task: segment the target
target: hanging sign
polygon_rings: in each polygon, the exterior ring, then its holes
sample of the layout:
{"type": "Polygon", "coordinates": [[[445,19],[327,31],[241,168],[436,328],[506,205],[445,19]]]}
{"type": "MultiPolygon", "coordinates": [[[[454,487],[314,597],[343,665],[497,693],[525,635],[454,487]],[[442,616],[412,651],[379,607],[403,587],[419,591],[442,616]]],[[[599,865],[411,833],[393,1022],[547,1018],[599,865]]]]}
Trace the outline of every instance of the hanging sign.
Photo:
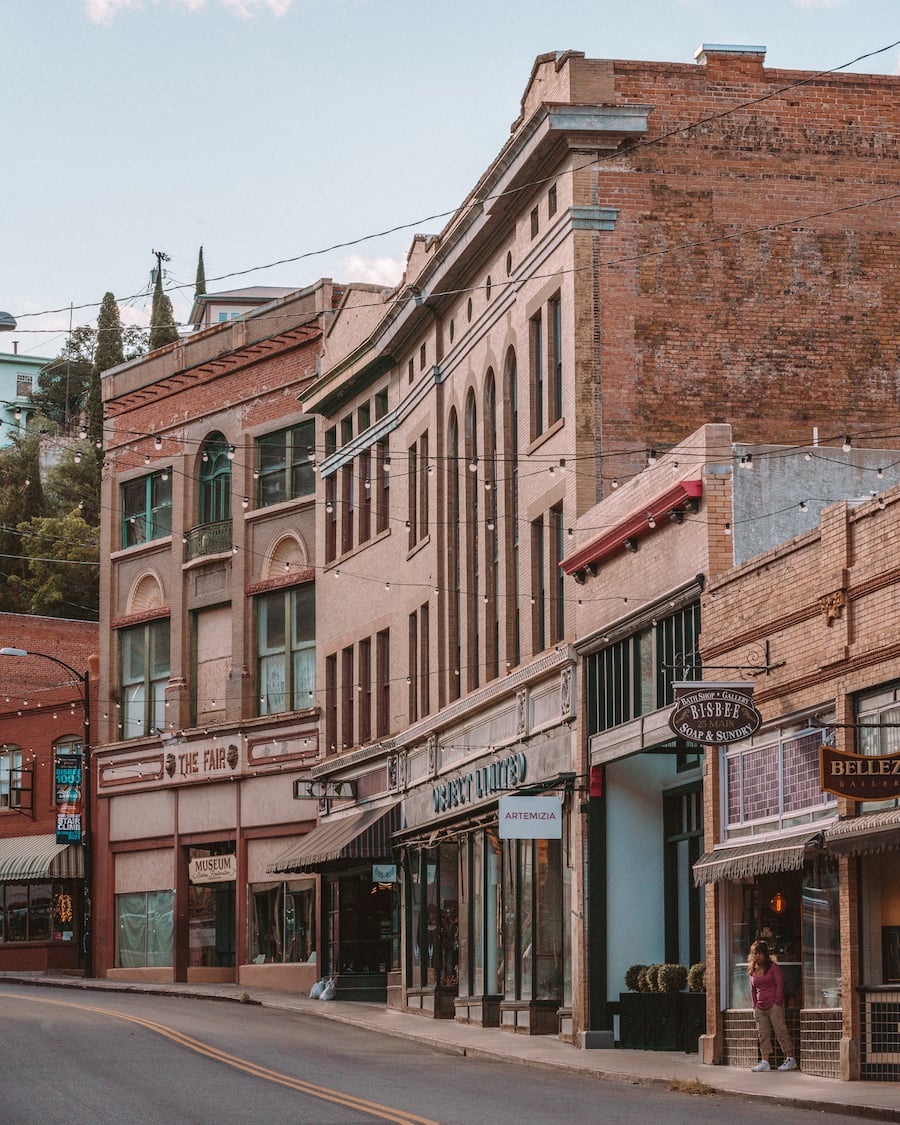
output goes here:
{"type": "Polygon", "coordinates": [[[236,856],[232,854],[223,854],[194,858],[189,861],[189,881],[192,885],[235,881],[237,876],[236,856]]]}
{"type": "Polygon", "coordinates": [[[295,780],[294,785],[294,799],[356,799],[356,781],[340,781],[336,782],[295,780]]]}
{"type": "Polygon", "coordinates": [[[75,755],[56,755],[54,766],[55,799],[57,812],[56,841],[59,844],[80,843],[82,838],[83,788],[82,757],[75,755]]]}
{"type": "Polygon", "coordinates": [[[523,796],[500,796],[499,801],[499,838],[504,839],[562,839],[562,800],[556,796],[527,797],[523,796]]]}
{"type": "Polygon", "coordinates": [[[397,864],[374,864],[372,871],[372,879],[373,883],[386,884],[392,884],[397,882],[397,864]]]}
{"type": "Polygon", "coordinates": [[[822,790],[836,795],[864,801],[900,798],[900,753],[882,756],[865,756],[842,752],[823,744],[820,748],[820,773],[822,790]]]}
{"type": "Polygon", "coordinates": [[[762,717],[752,701],[753,685],[742,681],[734,682],[687,681],[674,683],[674,705],[668,723],[675,734],[694,742],[709,745],[720,745],[740,741],[755,733],[761,725],[762,717]]]}

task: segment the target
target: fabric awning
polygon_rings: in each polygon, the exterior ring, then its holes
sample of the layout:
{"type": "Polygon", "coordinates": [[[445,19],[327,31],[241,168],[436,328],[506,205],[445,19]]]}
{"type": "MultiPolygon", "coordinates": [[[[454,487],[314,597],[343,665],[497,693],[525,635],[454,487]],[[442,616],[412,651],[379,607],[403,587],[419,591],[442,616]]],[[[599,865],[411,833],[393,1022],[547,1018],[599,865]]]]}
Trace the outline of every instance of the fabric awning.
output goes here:
{"type": "Polygon", "coordinates": [[[876,812],[868,813],[840,821],[825,832],[825,845],[831,851],[846,855],[870,854],[890,849],[900,849],[900,808],[894,808],[876,812]]]}
{"type": "Polygon", "coordinates": [[[83,863],[82,846],[78,844],[58,844],[54,834],[48,834],[0,839],[0,881],[21,881],[54,878],[83,878],[83,863]]]}
{"type": "Polygon", "coordinates": [[[693,867],[695,885],[700,886],[728,879],[739,879],[754,875],[802,868],[806,849],[820,837],[821,830],[814,832],[808,824],[802,832],[768,839],[749,839],[741,843],[718,847],[700,857],[693,867]]]}
{"type": "Polygon", "coordinates": [[[400,808],[399,803],[387,807],[381,806],[320,824],[289,849],[273,863],[267,866],[267,873],[278,874],[318,870],[327,865],[356,860],[373,860],[390,859],[392,852],[391,836],[399,828],[400,808]]]}

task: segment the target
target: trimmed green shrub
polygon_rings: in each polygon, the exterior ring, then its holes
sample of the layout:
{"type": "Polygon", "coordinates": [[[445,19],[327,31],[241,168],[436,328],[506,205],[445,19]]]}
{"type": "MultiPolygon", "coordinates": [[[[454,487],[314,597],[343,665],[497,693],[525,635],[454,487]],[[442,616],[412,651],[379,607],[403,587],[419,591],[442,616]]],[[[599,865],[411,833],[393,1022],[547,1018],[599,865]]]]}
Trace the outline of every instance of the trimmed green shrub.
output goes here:
{"type": "Polygon", "coordinates": [[[658,973],[660,966],[658,963],[649,965],[643,974],[641,991],[651,993],[659,992],[658,979],[658,973]]]}
{"type": "Polygon", "coordinates": [[[624,980],[627,990],[637,992],[642,991],[642,978],[647,968],[645,964],[636,964],[629,967],[624,976],[624,980]]]}
{"type": "Polygon", "coordinates": [[[687,982],[688,971],[684,965],[673,963],[659,965],[657,976],[657,991],[667,993],[675,993],[680,992],[684,989],[687,982]]]}
{"type": "Polygon", "coordinates": [[[706,966],[705,962],[692,964],[688,972],[687,980],[688,990],[695,993],[700,992],[706,992],[705,981],[706,966]]]}

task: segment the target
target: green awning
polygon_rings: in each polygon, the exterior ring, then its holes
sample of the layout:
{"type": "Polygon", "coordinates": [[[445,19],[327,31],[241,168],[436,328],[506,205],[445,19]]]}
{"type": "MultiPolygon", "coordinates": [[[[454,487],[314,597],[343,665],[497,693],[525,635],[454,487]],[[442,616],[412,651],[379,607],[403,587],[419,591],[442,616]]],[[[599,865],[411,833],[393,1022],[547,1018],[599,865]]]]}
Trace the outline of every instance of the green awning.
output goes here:
{"type": "Polygon", "coordinates": [[[364,860],[386,860],[392,857],[392,836],[399,826],[399,803],[387,807],[383,806],[328,820],[320,824],[289,849],[273,863],[267,866],[267,873],[280,874],[319,870],[328,865],[364,860]]]}
{"type": "Polygon", "coordinates": [[[892,808],[845,819],[838,822],[825,832],[825,844],[828,849],[839,854],[848,855],[870,854],[887,850],[900,849],[900,808],[892,808]]]}

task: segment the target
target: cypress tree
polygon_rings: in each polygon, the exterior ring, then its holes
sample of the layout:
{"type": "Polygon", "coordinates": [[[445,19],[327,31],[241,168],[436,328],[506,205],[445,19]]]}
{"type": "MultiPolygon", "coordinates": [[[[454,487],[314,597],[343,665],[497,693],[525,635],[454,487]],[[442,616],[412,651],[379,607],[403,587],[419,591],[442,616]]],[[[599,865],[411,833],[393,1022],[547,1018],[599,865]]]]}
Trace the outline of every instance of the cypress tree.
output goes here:
{"type": "Polygon", "coordinates": [[[199,252],[198,264],[196,274],[194,298],[207,294],[203,250],[201,245],[199,252]]]}
{"type": "Polygon", "coordinates": [[[122,326],[118,307],[113,292],[107,292],[103,297],[97,319],[97,341],[94,354],[94,362],[89,383],[86,407],[87,422],[86,427],[88,437],[97,451],[98,473],[102,463],[103,417],[101,387],[101,377],[103,372],[125,361],[122,326]]]}
{"type": "Polygon", "coordinates": [[[149,343],[149,347],[151,351],[178,340],[178,334],[171,301],[168,296],[163,290],[162,279],[162,270],[158,268],[156,279],[152,304],[149,343]]]}

